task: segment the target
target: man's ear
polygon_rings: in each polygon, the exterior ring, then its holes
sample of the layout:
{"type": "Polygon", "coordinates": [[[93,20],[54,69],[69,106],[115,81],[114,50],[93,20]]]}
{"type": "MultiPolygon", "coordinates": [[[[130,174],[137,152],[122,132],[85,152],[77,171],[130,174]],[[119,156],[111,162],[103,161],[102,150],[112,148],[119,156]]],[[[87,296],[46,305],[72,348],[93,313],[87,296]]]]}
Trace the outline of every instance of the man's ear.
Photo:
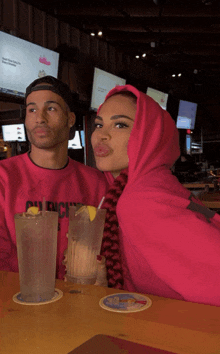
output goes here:
{"type": "Polygon", "coordinates": [[[68,123],[70,128],[74,126],[76,119],[76,117],[74,113],[72,112],[68,112],[69,122],[68,123]]]}

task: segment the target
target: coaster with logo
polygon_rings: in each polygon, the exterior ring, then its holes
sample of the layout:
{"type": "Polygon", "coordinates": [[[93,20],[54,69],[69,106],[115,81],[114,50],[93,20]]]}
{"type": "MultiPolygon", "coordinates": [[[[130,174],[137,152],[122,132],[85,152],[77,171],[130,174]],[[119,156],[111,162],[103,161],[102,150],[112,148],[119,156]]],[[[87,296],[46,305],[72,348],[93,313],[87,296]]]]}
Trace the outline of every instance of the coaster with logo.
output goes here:
{"type": "Polygon", "coordinates": [[[151,299],[146,296],[134,293],[118,293],[110,295],[109,295],[101,299],[99,303],[102,308],[110,311],[117,312],[125,313],[136,312],[144,310],[148,308],[152,305],[152,303],[151,299]]]}

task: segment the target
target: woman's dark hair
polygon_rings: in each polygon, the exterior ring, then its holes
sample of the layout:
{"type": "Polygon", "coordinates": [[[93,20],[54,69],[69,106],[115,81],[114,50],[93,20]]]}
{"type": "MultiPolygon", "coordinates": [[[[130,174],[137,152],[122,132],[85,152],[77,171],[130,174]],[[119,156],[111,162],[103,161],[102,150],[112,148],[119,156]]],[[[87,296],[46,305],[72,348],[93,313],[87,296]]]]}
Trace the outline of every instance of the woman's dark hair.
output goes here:
{"type": "Polygon", "coordinates": [[[127,169],[122,171],[118,177],[114,181],[113,185],[109,190],[106,196],[105,201],[102,208],[106,209],[106,214],[101,253],[106,259],[107,278],[108,282],[108,286],[119,289],[123,289],[123,279],[121,259],[120,255],[119,234],[119,226],[117,217],[116,212],[116,208],[118,200],[122,193],[126,185],[128,177],[127,169]]]}
{"type": "MultiPolygon", "coordinates": [[[[116,207],[119,199],[127,183],[128,177],[128,170],[126,169],[121,171],[120,175],[115,179],[113,184],[110,188],[106,196],[105,201],[103,204],[103,208],[106,209],[106,214],[102,246],[101,253],[106,259],[107,278],[108,282],[108,286],[119,289],[123,289],[123,278],[122,265],[120,253],[119,234],[119,226],[117,217],[116,212],[116,207]]],[[[111,96],[119,95],[130,98],[135,103],[137,102],[137,98],[132,92],[128,91],[121,91],[117,92],[111,96]]]]}

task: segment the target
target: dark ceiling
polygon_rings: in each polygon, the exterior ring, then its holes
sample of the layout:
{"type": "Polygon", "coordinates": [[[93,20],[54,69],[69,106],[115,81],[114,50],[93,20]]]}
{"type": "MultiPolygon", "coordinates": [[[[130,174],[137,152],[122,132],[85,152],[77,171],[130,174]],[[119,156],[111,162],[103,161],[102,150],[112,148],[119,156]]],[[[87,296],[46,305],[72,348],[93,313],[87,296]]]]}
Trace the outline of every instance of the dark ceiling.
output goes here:
{"type": "MultiPolygon", "coordinates": [[[[173,74],[182,74],[181,80],[187,84],[183,86],[182,99],[191,100],[183,94],[189,95],[193,102],[199,103],[197,112],[198,114],[195,132],[199,135],[202,127],[206,138],[220,140],[219,118],[220,104],[219,94],[220,88],[220,0],[95,0],[21,0],[31,5],[88,34],[94,33],[97,37],[99,31],[103,31],[100,38],[113,46],[118,50],[134,58],[138,55],[140,60],[146,62],[146,67],[155,68],[164,83],[168,82],[173,74]]],[[[170,88],[172,94],[172,86],[169,81],[170,88]]],[[[176,87],[180,85],[180,80],[176,87]]],[[[178,112],[174,111],[174,116],[178,112]]]]}
{"type": "Polygon", "coordinates": [[[39,0],[22,0],[25,2],[56,17],[60,20],[68,23],[72,26],[89,34],[93,32],[96,36],[99,31],[102,31],[102,39],[113,45],[116,49],[134,57],[139,54],[140,59],[145,61],[147,65],[170,74],[197,75],[198,81],[207,81],[219,86],[220,78],[220,0],[116,0],[39,0]]]}

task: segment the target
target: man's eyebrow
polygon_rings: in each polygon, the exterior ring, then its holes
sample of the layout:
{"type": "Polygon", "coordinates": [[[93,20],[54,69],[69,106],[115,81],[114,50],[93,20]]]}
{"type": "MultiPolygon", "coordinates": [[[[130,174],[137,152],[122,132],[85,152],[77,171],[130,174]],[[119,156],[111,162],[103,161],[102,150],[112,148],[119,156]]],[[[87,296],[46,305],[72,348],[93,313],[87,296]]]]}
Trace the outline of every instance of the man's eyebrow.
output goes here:
{"type": "MultiPolygon", "coordinates": [[[[63,110],[63,108],[60,104],[59,102],[50,100],[51,101],[48,101],[44,102],[44,106],[45,105],[53,103],[59,105],[63,110]]],[[[26,107],[28,107],[30,105],[36,105],[36,103],[35,102],[31,102],[27,104],[26,107]]]]}
{"type": "MultiPolygon", "coordinates": [[[[114,120],[121,118],[126,118],[133,121],[134,120],[130,117],[126,115],[114,115],[109,119],[114,120]]],[[[98,116],[96,116],[95,119],[102,120],[103,120],[102,117],[98,116]]]]}

